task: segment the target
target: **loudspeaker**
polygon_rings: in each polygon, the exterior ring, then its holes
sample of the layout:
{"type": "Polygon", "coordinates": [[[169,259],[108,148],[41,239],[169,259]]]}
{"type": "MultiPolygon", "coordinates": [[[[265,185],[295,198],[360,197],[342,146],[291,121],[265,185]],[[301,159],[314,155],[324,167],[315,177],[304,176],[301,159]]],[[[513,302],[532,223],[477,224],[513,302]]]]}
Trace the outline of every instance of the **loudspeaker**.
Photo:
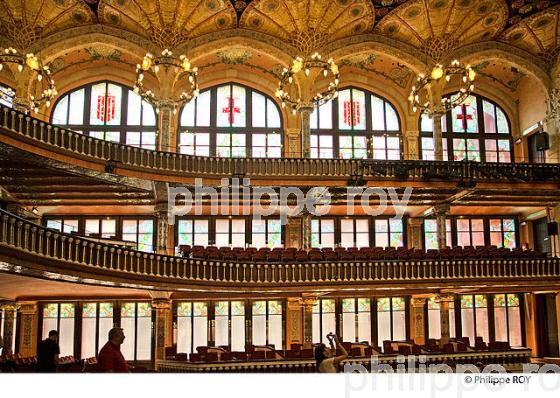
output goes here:
{"type": "Polygon", "coordinates": [[[541,132],[536,135],[535,140],[535,145],[537,150],[540,151],[548,150],[550,148],[549,141],[549,137],[547,132],[541,132]]]}
{"type": "Polygon", "coordinates": [[[554,236],[558,235],[558,223],[554,221],[555,222],[550,222],[547,224],[547,228],[548,236],[554,236]]]}

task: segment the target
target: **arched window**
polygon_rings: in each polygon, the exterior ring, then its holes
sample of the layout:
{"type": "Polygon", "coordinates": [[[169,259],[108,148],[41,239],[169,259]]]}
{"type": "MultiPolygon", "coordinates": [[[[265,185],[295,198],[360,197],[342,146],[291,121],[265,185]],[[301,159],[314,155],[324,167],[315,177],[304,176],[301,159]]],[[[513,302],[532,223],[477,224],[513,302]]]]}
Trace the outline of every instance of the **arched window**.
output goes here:
{"type": "Polygon", "coordinates": [[[98,82],[72,91],[61,97],[55,105],[51,118],[53,124],[60,125],[81,133],[97,138],[138,147],[155,150],[156,146],[156,126],[157,122],[155,110],[148,102],[142,100],[141,97],[128,88],[118,84],[109,82],[98,82]]]}
{"type": "MultiPolygon", "coordinates": [[[[478,95],[471,95],[464,104],[456,107],[447,113],[442,119],[444,160],[457,161],[469,160],[474,161],[508,163],[512,162],[512,140],[510,124],[504,111],[494,103],[487,99],[478,95]]],[[[420,146],[423,160],[434,160],[433,121],[423,114],[420,120],[420,146]]]]}
{"type": "Polygon", "coordinates": [[[314,110],[311,116],[311,158],[329,158],[362,159],[367,158],[397,160],[401,159],[400,124],[398,115],[394,107],[387,101],[371,93],[353,88],[349,88],[339,92],[338,97],[314,110]]]}
{"type": "Polygon", "coordinates": [[[187,104],[181,111],[178,135],[178,148],[180,153],[202,156],[233,157],[281,157],[282,149],[282,134],[280,112],[273,100],[258,92],[236,84],[227,84],[203,91],[192,101],[187,104]]]}
{"type": "Polygon", "coordinates": [[[0,104],[11,108],[13,103],[13,99],[15,95],[15,92],[10,87],[2,85],[0,85],[0,104]]]}

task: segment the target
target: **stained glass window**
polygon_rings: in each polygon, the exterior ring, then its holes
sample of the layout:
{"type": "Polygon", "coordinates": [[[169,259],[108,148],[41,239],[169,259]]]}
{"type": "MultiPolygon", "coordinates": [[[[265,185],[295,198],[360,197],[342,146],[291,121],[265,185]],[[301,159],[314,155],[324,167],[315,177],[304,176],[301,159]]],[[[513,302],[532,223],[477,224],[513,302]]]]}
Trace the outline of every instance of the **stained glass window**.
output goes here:
{"type": "Polygon", "coordinates": [[[129,302],[121,304],[121,326],[123,329],[126,337],[121,347],[121,350],[126,360],[151,360],[152,332],[152,317],[151,304],[147,302],[129,302]]]}
{"type": "Polygon", "coordinates": [[[404,232],[402,219],[376,219],[374,224],[375,228],[375,247],[404,247],[404,232]]]}
{"type": "Polygon", "coordinates": [[[178,246],[183,245],[195,245],[208,246],[209,240],[209,220],[205,219],[179,219],[177,223],[178,239],[178,246]]]}
{"type": "Polygon", "coordinates": [[[245,316],[244,303],[241,301],[230,302],[226,301],[215,302],[215,344],[218,346],[230,346],[232,351],[243,351],[245,348],[245,316]]]}
{"type": "Polygon", "coordinates": [[[369,247],[369,223],[368,219],[340,219],[340,234],[341,238],[340,242],[340,246],[345,248],[356,247],[360,248],[363,247],[369,247]]]}
{"type": "Polygon", "coordinates": [[[406,330],[407,326],[406,313],[406,300],[401,297],[395,297],[391,298],[377,298],[377,327],[378,339],[377,343],[379,347],[383,347],[383,341],[401,341],[406,340],[406,330]]]}
{"type": "Polygon", "coordinates": [[[282,225],[280,219],[262,219],[260,220],[252,219],[252,241],[251,246],[256,248],[269,247],[269,248],[282,247],[282,225]]]}
{"type": "Polygon", "coordinates": [[[151,252],[154,250],[154,223],[153,219],[122,219],[122,240],[134,242],[137,244],[137,250],[151,252]]]}
{"type": "Polygon", "coordinates": [[[200,93],[198,97],[183,107],[180,117],[180,125],[178,133],[178,149],[180,153],[202,156],[235,157],[282,157],[282,127],[280,110],[273,99],[243,86],[232,84],[227,84],[206,90],[200,93]]]}
{"type": "Polygon", "coordinates": [[[457,237],[457,246],[485,246],[484,229],[484,219],[456,219],[457,237]]]}
{"type": "Polygon", "coordinates": [[[334,247],[335,242],[334,219],[312,219],[311,222],[311,241],[312,247],[317,248],[330,247],[334,247]]]}
{"type": "Polygon", "coordinates": [[[516,294],[496,294],[494,297],[494,314],[495,336],[495,341],[509,342],[512,347],[522,347],[522,335],[521,314],[522,314],[519,301],[519,296],[516,294]]]}
{"type": "Polygon", "coordinates": [[[516,248],[515,219],[489,219],[490,231],[490,244],[499,247],[503,247],[511,249],[516,248]]]}
{"type": "Polygon", "coordinates": [[[252,341],[254,345],[271,345],[275,347],[275,349],[282,349],[283,345],[282,309],[282,302],[277,300],[273,300],[269,301],[252,301],[252,341]]]}
{"type": "Polygon", "coordinates": [[[344,342],[365,342],[369,344],[371,343],[371,300],[367,298],[361,298],[357,299],[351,298],[349,299],[342,299],[342,337],[344,342]]]}
{"type": "Polygon", "coordinates": [[[85,236],[93,236],[110,239],[116,237],[116,223],[117,223],[115,218],[85,218],[85,236]]]}
{"type": "Polygon", "coordinates": [[[215,229],[216,233],[215,240],[216,247],[245,247],[245,219],[233,219],[230,218],[226,219],[215,219],[215,229]]]}
{"type": "Polygon", "coordinates": [[[397,160],[401,158],[400,124],[398,115],[394,107],[387,101],[369,92],[353,88],[340,91],[336,99],[314,110],[311,116],[311,158],[326,158],[361,159],[368,158],[397,160]]]}
{"type": "Polygon", "coordinates": [[[81,347],[81,358],[91,358],[96,356],[108,339],[108,333],[114,324],[113,319],[113,303],[98,303],[90,302],[83,304],[82,309],[81,347]]]}
{"type": "Polygon", "coordinates": [[[336,308],[334,299],[322,299],[317,301],[316,306],[313,311],[312,320],[312,327],[313,343],[320,343],[329,344],[326,336],[330,333],[336,333],[336,319],[335,312],[336,308]]]}
{"type": "MultiPolygon", "coordinates": [[[[441,339],[441,318],[440,303],[436,301],[436,297],[431,297],[427,300],[428,316],[428,321],[429,339],[441,339]]],[[[456,337],[455,327],[455,323],[454,302],[448,302],[449,310],[449,331],[451,339],[456,337]]]]}
{"type": "Polygon", "coordinates": [[[157,120],[154,108],[131,90],[126,87],[111,82],[99,82],[79,88],[59,98],[56,103],[51,118],[51,123],[97,138],[152,150],[156,149],[156,140],[157,120]]]}
{"type": "MultiPolygon", "coordinates": [[[[454,108],[442,119],[443,144],[444,148],[444,160],[462,161],[466,160],[491,162],[510,163],[512,159],[512,139],[508,121],[504,111],[492,102],[477,95],[471,95],[465,103],[454,108]],[[448,155],[446,148],[452,149],[448,155]]],[[[434,160],[433,121],[426,116],[421,116],[419,122],[422,159],[427,160],[434,160]]]]}
{"type": "Polygon", "coordinates": [[[462,335],[464,337],[469,337],[470,343],[473,347],[475,343],[475,337],[482,337],[483,341],[488,342],[489,338],[488,310],[487,297],[484,295],[461,295],[461,313],[462,335]]]}
{"type": "MultiPolygon", "coordinates": [[[[425,250],[438,249],[437,225],[437,221],[433,219],[425,219],[424,222],[424,240],[425,250]]],[[[450,219],[446,219],[446,246],[452,247],[452,236],[451,221],[450,219]]]]}
{"type": "Polygon", "coordinates": [[[177,305],[177,353],[191,353],[196,352],[196,347],[208,345],[208,333],[207,306],[207,302],[179,302],[177,305]]]}
{"type": "Polygon", "coordinates": [[[60,356],[64,356],[75,355],[74,348],[74,342],[75,330],[74,326],[75,318],[75,304],[71,303],[51,303],[43,305],[42,310],[43,319],[42,326],[42,338],[46,339],[50,331],[54,330],[58,331],[59,336],[58,341],[60,349],[60,356]]]}
{"type": "Polygon", "coordinates": [[[46,227],[52,229],[65,233],[71,233],[79,231],[79,220],[75,218],[67,218],[63,217],[61,218],[57,217],[55,218],[50,218],[46,220],[46,227]]]}

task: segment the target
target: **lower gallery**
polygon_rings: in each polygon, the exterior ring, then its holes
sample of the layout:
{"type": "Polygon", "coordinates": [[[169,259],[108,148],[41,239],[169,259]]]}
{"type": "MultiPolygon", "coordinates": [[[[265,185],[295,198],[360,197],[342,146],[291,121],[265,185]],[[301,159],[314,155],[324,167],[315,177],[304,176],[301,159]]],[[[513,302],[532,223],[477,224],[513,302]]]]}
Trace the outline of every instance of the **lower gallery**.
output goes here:
{"type": "Polygon", "coordinates": [[[558,228],[560,217],[559,6],[555,2],[469,1],[379,0],[279,2],[275,0],[141,1],[45,0],[42,7],[14,1],[0,5],[0,372],[39,372],[46,356],[54,358],[50,369],[62,373],[122,371],[172,373],[313,373],[322,369],[316,353],[338,340],[332,355],[345,357],[337,369],[410,369],[446,364],[452,372],[461,366],[500,365],[506,372],[523,372],[527,366],[560,363],[560,270],[558,228]]]}

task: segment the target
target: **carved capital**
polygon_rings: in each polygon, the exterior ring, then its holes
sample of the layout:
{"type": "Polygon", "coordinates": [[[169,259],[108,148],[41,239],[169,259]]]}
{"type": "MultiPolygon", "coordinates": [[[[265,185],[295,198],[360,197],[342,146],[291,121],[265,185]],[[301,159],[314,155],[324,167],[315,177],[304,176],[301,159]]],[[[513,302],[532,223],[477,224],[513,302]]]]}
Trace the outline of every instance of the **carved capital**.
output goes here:
{"type": "Polygon", "coordinates": [[[426,297],[412,297],[411,300],[411,305],[415,308],[422,308],[425,306],[426,302],[426,297]]]}

